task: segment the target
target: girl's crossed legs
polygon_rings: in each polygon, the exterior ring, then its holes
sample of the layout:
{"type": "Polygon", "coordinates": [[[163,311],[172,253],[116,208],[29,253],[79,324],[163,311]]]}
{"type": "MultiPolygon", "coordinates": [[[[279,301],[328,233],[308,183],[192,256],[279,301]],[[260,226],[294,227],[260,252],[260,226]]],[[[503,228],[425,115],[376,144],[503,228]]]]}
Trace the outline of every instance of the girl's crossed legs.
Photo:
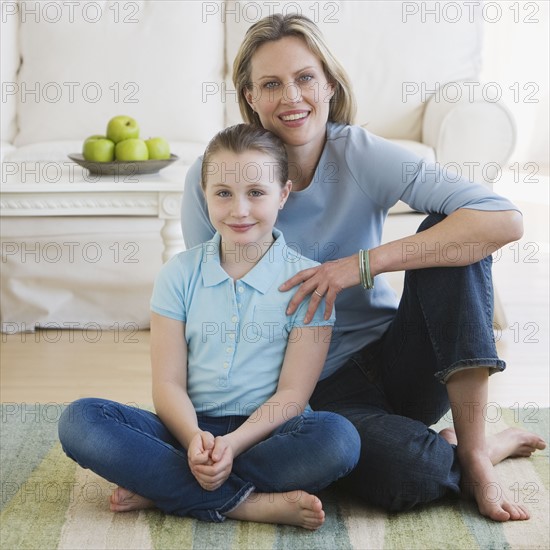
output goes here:
{"type": "MultiPolygon", "coordinates": [[[[287,421],[270,436],[235,459],[232,472],[224,484],[216,491],[207,491],[201,488],[188,467],[187,454],[154,413],[106,400],[88,398],[75,401],[64,411],[59,424],[59,436],[66,454],[82,466],[119,485],[111,497],[111,510],[120,511],[155,506],[167,513],[213,521],[223,521],[225,517],[275,523],[287,523],[315,530],[324,520],[321,502],[312,494],[351,471],[359,457],[359,435],[348,420],[332,413],[310,411],[287,421]]],[[[199,427],[217,436],[236,429],[247,418],[240,416],[224,417],[199,417],[199,427]]]]}

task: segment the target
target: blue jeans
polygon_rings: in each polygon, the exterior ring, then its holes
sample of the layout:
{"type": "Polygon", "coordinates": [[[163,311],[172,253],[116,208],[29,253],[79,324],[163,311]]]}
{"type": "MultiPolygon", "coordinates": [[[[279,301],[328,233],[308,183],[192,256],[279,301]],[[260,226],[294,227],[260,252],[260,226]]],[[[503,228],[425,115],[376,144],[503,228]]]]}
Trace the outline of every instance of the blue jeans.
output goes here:
{"type": "MultiPolygon", "coordinates": [[[[284,492],[297,489],[312,492],[317,492],[351,471],[358,461],[360,441],[357,431],[349,421],[334,413],[308,411],[287,421],[272,432],[270,436],[234,459],[232,472],[224,484],[216,491],[207,491],[201,488],[188,467],[187,453],[154,413],[102,399],[86,398],[74,402],[65,409],[59,420],[59,437],[66,454],[84,468],[88,468],[106,479],[153,501],[157,507],[167,513],[218,522],[225,520],[224,515],[238,506],[252,492],[284,492]]],[[[248,418],[241,416],[213,417],[198,416],[199,427],[215,436],[227,434],[240,426],[248,418]]]]}
{"type": "MultiPolygon", "coordinates": [[[[396,316],[381,339],[360,351],[333,375],[319,382],[310,401],[312,408],[337,412],[350,420],[360,433],[362,443],[359,465],[342,483],[368,502],[392,511],[405,510],[459,491],[460,471],[455,448],[429,427],[445,415],[450,406],[445,383],[452,374],[461,369],[489,367],[491,373],[504,370],[506,364],[497,357],[492,326],[493,313],[492,258],[488,257],[467,267],[426,268],[406,272],[404,290],[396,316]]],[[[420,225],[419,232],[442,220],[443,216],[431,215],[420,225]]]]}

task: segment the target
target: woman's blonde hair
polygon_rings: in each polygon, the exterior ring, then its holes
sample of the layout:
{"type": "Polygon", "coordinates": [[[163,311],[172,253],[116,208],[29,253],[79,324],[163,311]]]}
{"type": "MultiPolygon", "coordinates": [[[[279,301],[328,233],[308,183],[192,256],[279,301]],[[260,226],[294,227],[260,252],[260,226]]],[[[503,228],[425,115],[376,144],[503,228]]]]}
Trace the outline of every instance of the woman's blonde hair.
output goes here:
{"type": "Polygon", "coordinates": [[[297,37],[303,39],[311,52],[318,57],[323,67],[327,79],[334,87],[334,94],[330,101],[328,120],[340,123],[353,124],[356,112],[356,104],[349,80],[345,70],[332,54],[327,46],[319,28],[307,17],[296,14],[273,14],[262,19],[249,28],[242,42],[233,64],[233,82],[238,95],[240,111],[245,122],[258,126],[262,126],[259,119],[246,100],[245,91],[251,89],[251,60],[258,48],[266,42],[275,41],[288,36],[297,37]]]}

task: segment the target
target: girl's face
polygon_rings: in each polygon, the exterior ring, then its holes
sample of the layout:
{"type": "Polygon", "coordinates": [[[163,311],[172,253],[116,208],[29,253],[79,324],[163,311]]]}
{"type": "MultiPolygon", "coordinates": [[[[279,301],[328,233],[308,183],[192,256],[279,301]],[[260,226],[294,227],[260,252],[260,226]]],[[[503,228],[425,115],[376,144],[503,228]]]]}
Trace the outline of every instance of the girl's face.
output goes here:
{"type": "Polygon", "coordinates": [[[239,154],[222,150],[213,155],[209,161],[208,173],[204,190],[211,222],[222,238],[223,248],[226,252],[250,244],[259,244],[264,253],[273,242],[272,232],[279,211],[287,200],[291,187],[290,180],[282,187],[275,170],[276,163],[272,157],[264,153],[252,150],[239,154]]]}
{"type": "Polygon", "coordinates": [[[257,49],[251,60],[251,75],[252,89],[245,91],[245,96],[250,106],[258,113],[262,126],[279,136],[286,145],[293,146],[311,145],[323,148],[329,112],[329,102],[334,93],[333,86],[327,80],[321,62],[317,56],[310,51],[303,39],[296,37],[285,37],[277,41],[265,43],[257,49]]]}

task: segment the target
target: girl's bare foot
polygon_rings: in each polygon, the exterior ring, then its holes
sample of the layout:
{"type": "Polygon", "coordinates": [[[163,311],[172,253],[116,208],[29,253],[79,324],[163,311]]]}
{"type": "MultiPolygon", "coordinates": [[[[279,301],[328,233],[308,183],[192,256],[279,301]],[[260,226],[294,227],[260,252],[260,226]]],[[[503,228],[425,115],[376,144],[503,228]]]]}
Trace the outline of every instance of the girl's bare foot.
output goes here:
{"type": "Polygon", "coordinates": [[[302,491],[292,491],[285,493],[253,493],[242,503],[238,507],[225,515],[233,519],[249,521],[290,525],[296,526],[311,530],[317,529],[323,524],[325,517],[320,498],[302,491]]]}
{"type": "Polygon", "coordinates": [[[114,512],[125,512],[144,509],[153,508],[154,504],[152,501],[121,487],[117,487],[113,492],[110,498],[110,510],[114,512]]]}
{"type": "Polygon", "coordinates": [[[449,427],[450,428],[445,428],[441,430],[440,429],[439,435],[449,443],[453,445],[457,445],[458,442],[455,430],[454,429],[449,427]]]}
{"type": "MultiPolygon", "coordinates": [[[[487,449],[489,457],[494,466],[507,458],[520,457],[528,457],[537,450],[542,450],[546,447],[546,443],[540,436],[519,428],[508,428],[508,429],[487,438],[487,449]]],[[[454,428],[444,428],[438,434],[451,444],[457,445],[457,438],[454,428]]]]}
{"type": "Polygon", "coordinates": [[[499,483],[491,460],[487,453],[481,451],[461,452],[458,445],[457,451],[461,467],[461,489],[464,494],[473,496],[476,501],[481,514],[496,521],[525,520],[530,518],[528,511],[522,506],[509,501],[499,483]]]}

